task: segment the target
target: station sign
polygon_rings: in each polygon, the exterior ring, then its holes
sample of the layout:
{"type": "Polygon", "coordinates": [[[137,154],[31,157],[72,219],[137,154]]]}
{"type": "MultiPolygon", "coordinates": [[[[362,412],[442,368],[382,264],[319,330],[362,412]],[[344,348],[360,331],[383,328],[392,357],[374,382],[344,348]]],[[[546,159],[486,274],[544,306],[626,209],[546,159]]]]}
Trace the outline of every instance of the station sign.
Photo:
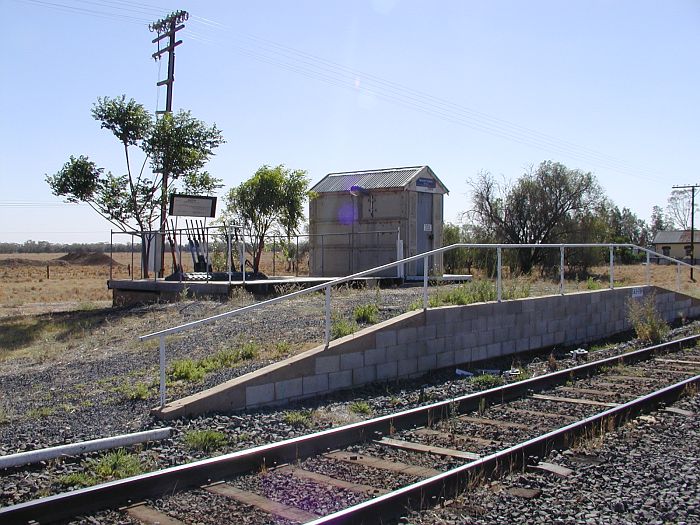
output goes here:
{"type": "Polygon", "coordinates": [[[169,215],[174,216],[201,217],[215,217],[217,197],[197,196],[178,194],[172,194],[170,200],[169,211],[169,215]]]}

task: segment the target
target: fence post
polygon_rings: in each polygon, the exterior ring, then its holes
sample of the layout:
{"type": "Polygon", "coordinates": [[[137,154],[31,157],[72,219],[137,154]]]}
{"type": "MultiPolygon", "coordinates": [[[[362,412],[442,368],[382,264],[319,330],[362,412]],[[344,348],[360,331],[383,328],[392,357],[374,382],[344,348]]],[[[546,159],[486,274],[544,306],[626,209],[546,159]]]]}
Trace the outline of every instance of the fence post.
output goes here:
{"type": "Polygon", "coordinates": [[[240,258],[240,262],[242,270],[242,280],[243,288],[245,289],[246,274],[245,269],[245,243],[243,235],[241,234],[242,241],[239,245],[240,258]]]}
{"type": "Polygon", "coordinates": [[[648,287],[650,284],[650,274],[651,270],[650,265],[650,254],[647,250],[646,255],[646,283],[648,287]]]}
{"type": "Polygon", "coordinates": [[[277,275],[276,274],[276,235],[273,235],[273,276],[277,275]]]}
{"type": "Polygon", "coordinates": [[[497,250],[497,301],[500,303],[502,300],[502,247],[498,245],[497,250]]]}
{"type": "Polygon", "coordinates": [[[681,272],[680,263],[677,263],[677,269],[676,274],[677,274],[676,278],[677,282],[677,291],[680,292],[681,292],[681,281],[680,276],[681,272]]]}
{"type": "Polygon", "coordinates": [[[560,246],[560,294],[564,296],[564,279],[565,275],[564,268],[564,245],[560,246]]]}
{"type": "Polygon", "coordinates": [[[166,363],[165,348],[165,336],[161,335],[159,338],[159,349],[160,357],[159,355],[160,377],[160,405],[162,409],[165,405],[166,399],[166,382],[165,367],[166,363]]]}
{"type": "Polygon", "coordinates": [[[423,279],[423,309],[427,311],[428,305],[428,256],[425,256],[423,263],[424,266],[423,271],[424,274],[423,279]]]}
{"type": "MultiPolygon", "coordinates": [[[[113,256],[114,258],[113,251],[113,231],[114,230],[110,229],[110,257],[109,272],[109,276],[110,282],[113,278],[113,261],[114,263],[113,256]]],[[[48,278],[48,265],[47,267],[47,280],[48,278]]]]}
{"type": "Polygon", "coordinates": [[[295,263],[295,276],[298,277],[299,275],[299,256],[298,258],[299,252],[299,236],[297,233],[296,238],[296,242],[295,263]]]}
{"type": "Polygon", "coordinates": [[[331,286],[327,284],[325,291],[325,344],[327,348],[330,341],[331,319],[331,286]]]}
{"type": "Polygon", "coordinates": [[[614,248],[611,244],[609,247],[609,267],[610,283],[609,287],[611,290],[614,289],[614,248]]]}

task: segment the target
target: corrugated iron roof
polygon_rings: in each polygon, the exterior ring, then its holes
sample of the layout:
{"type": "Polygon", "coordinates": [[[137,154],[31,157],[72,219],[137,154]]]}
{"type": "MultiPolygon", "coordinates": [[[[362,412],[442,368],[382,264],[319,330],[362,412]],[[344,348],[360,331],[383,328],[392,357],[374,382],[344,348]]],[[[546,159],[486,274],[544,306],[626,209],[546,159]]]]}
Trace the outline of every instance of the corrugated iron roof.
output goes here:
{"type": "MultiPolygon", "coordinates": [[[[653,240],[653,244],[683,244],[690,243],[691,234],[689,230],[674,230],[670,231],[658,231],[653,240]]],[[[694,235],[694,239],[695,243],[700,243],[700,231],[695,230],[694,235]]]]}
{"type": "Polygon", "coordinates": [[[404,167],[385,169],[348,172],[331,173],[327,175],[310,190],[319,193],[349,191],[352,186],[359,186],[365,189],[399,188],[407,186],[416,175],[427,166],[418,166],[414,167],[404,167]]]}

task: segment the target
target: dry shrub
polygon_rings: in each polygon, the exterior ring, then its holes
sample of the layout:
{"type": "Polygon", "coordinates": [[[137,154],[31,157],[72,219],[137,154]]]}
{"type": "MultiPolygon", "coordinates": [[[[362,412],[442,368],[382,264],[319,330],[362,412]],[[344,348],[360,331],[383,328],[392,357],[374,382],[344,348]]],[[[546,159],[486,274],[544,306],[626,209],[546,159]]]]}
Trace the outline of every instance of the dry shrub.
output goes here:
{"type": "Polygon", "coordinates": [[[627,316],[635,331],[637,337],[644,342],[656,344],[662,341],[669,331],[669,327],[657,310],[655,302],[656,298],[655,294],[651,294],[641,299],[630,299],[627,303],[627,316]]]}

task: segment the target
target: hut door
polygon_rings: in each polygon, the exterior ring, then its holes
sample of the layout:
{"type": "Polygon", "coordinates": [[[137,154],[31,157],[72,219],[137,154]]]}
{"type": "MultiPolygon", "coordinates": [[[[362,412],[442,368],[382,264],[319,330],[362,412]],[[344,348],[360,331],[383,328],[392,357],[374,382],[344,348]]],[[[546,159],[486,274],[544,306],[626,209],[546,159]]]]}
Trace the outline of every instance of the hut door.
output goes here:
{"type": "MultiPolygon", "coordinates": [[[[423,253],[433,249],[433,194],[418,192],[417,195],[417,253],[423,253]]],[[[424,276],[424,260],[422,259],[416,262],[417,275],[424,276]]],[[[429,268],[432,264],[432,257],[429,260],[429,268]]]]}

